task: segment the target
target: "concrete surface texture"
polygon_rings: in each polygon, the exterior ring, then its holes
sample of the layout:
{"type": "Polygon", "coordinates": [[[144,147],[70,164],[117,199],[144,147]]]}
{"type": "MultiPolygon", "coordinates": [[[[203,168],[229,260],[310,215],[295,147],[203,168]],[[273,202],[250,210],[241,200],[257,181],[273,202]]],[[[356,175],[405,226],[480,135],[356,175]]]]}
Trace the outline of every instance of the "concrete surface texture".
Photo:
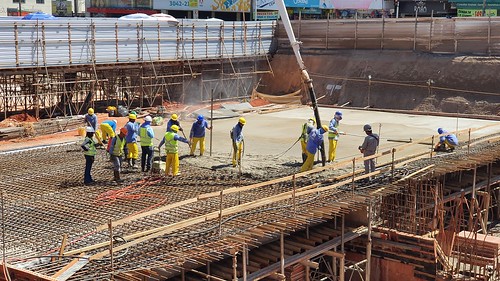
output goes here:
{"type": "MultiPolygon", "coordinates": [[[[300,143],[294,143],[300,135],[302,124],[309,118],[314,116],[311,107],[304,106],[299,108],[264,114],[250,113],[242,115],[248,120],[243,130],[245,141],[244,155],[242,163],[242,171],[250,173],[269,173],[274,170],[292,169],[298,172],[302,163],[300,143]]],[[[363,124],[371,124],[374,132],[381,134],[380,149],[385,149],[401,145],[401,142],[392,142],[387,140],[416,140],[436,134],[437,127],[442,127],[453,133],[456,129],[462,130],[468,128],[478,128],[496,122],[474,119],[442,117],[376,112],[372,112],[364,110],[342,109],[343,117],[339,129],[347,134],[341,136],[338,144],[336,161],[362,156],[357,147],[362,143],[365,136],[363,129],[363,124]]],[[[231,164],[231,156],[232,148],[229,133],[230,129],[238,122],[237,118],[213,120],[213,132],[207,130],[206,141],[206,151],[204,156],[188,157],[189,149],[187,144],[179,143],[182,170],[182,165],[196,165],[210,169],[234,169],[231,164]],[[212,156],[209,155],[212,147],[212,156]]],[[[19,141],[12,145],[0,145],[1,150],[40,145],[46,145],[71,141],[82,142],[82,138],[74,132],[69,134],[56,134],[40,143],[36,141],[36,137],[31,141],[19,141]]],[[[322,124],[328,124],[337,109],[333,108],[319,108],[322,124]]],[[[192,124],[196,119],[189,117],[182,117],[180,121],[187,139],[192,124]]],[[[153,126],[155,133],[154,143],[156,147],[165,133],[166,122],[163,126],[153,126]]],[[[419,152],[430,151],[430,145],[421,145],[401,152],[407,154],[411,154],[419,152]]],[[[495,132],[499,128],[494,127],[472,133],[473,137],[495,132]]],[[[468,139],[468,134],[461,134],[458,140],[463,141],[468,139]]],[[[126,123],[126,118],[119,118],[119,125],[126,123]]],[[[327,139],[325,134],[326,149],[328,149],[327,139]]],[[[164,146],[160,154],[165,155],[164,146]]],[[[200,155],[198,149],[194,155],[200,155]]],[[[140,117],[139,122],[144,122],[140,117]]]]}

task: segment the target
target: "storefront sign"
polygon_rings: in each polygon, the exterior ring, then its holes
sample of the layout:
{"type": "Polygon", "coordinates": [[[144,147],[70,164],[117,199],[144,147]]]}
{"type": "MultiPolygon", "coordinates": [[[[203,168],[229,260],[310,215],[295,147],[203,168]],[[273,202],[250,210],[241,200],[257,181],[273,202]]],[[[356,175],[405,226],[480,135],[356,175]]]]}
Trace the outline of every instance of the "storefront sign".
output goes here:
{"type": "Polygon", "coordinates": [[[319,6],[319,0],[285,0],[285,6],[291,8],[318,8],[319,6]]]}
{"type": "Polygon", "coordinates": [[[257,20],[277,20],[278,18],[278,12],[276,11],[268,11],[266,12],[262,11],[258,11],[257,14],[257,20]]]}
{"type": "MultiPolygon", "coordinates": [[[[460,17],[481,17],[483,16],[482,9],[481,10],[477,9],[457,9],[457,16],[460,17]]],[[[490,16],[492,17],[497,16],[497,10],[495,9],[489,9],[485,10],[485,16],[490,16]]]]}

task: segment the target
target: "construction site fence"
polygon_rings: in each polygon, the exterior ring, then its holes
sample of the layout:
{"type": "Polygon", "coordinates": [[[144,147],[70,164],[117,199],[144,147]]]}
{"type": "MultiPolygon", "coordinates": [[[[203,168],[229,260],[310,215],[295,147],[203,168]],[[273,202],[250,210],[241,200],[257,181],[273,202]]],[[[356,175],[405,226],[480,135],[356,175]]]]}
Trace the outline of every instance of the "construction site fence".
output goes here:
{"type": "MultiPolygon", "coordinates": [[[[487,18],[405,18],[347,19],[305,20],[298,20],[292,21],[292,27],[298,40],[302,42],[301,47],[305,49],[322,49],[326,50],[345,49],[386,49],[415,51],[435,53],[456,54],[500,55],[500,17],[489,17],[487,18]]],[[[289,48],[290,46],[286,32],[280,21],[277,33],[279,48],[289,48]]]]}
{"type": "Polygon", "coordinates": [[[156,21],[84,18],[70,18],[53,20],[0,20],[0,70],[23,67],[37,67],[125,63],[132,63],[148,61],[174,61],[239,58],[246,57],[265,56],[272,50],[276,21],[247,21],[243,22],[231,21],[182,20],[177,25],[164,21],[156,21]]]}

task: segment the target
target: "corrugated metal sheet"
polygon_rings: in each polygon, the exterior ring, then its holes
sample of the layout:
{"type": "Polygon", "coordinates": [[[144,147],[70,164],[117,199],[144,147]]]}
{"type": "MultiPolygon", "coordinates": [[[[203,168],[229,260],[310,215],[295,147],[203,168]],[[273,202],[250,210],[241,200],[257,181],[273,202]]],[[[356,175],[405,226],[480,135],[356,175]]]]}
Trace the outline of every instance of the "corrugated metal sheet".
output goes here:
{"type": "Polygon", "coordinates": [[[244,22],[189,20],[182,20],[178,26],[161,21],[126,21],[115,19],[102,19],[94,18],[90,19],[69,18],[47,21],[4,20],[0,21],[0,68],[86,64],[93,63],[100,64],[122,62],[135,62],[155,60],[197,60],[215,58],[230,58],[266,55],[270,51],[276,27],[276,21],[244,22]]]}

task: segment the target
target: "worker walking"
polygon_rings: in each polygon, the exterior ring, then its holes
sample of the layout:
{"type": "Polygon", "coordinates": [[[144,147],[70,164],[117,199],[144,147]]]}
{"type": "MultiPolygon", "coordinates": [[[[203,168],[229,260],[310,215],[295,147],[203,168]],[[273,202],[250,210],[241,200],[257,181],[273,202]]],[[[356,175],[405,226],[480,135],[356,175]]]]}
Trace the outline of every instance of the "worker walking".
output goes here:
{"type": "Polygon", "coordinates": [[[100,129],[102,134],[102,142],[106,144],[109,141],[114,137],[115,137],[115,133],[117,124],[117,120],[105,120],[107,121],[103,121],[100,125],[100,129]]]}
{"type": "Polygon", "coordinates": [[[233,167],[236,167],[236,164],[241,165],[241,161],[242,153],[244,146],[244,138],[242,132],[243,127],[246,123],[246,122],[245,118],[241,117],[240,117],[238,122],[233,128],[231,131],[231,136],[233,148],[233,154],[232,163],[233,167]]]}
{"type": "Polygon", "coordinates": [[[307,144],[308,136],[311,131],[315,129],[315,119],[313,118],[309,118],[307,122],[302,125],[302,130],[300,138],[301,144],[302,154],[302,158],[304,164],[307,158],[307,144]]]}
{"type": "Polygon", "coordinates": [[[451,134],[447,131],[442,128],[438,128],[438,133],[440,134],[439,141],[436,145],[433,151],[437,151],[452,152],[458,144],[458,140],[455,134],[451,134]]]}
{"type": "Polygon", "coordinates": [[[94,181],[91,175],[91,171],[93,163],[95,159],[96,151],[96,143],[93,138],[94,136],[95,130],[93,127],[89,126],[86,129],[86,136],[83,143],[82,142],[81,146],[84,151],[85,160],[86,160],[85,166],[84,179],[84,183],[85,185],[89,185],[94,183],[94,181]]]}
{"type": "Polygon", "coordinates": [[[170,119],[167,123],[166,132],[172,131],[171,130],[171,126],[175,125],[178,126],[179,130],[179,131],[183,131],[183,130],[178,119],[178,118],[177,114],[172,114],[170,119]]]}
{"type": "MultiPolygon", "coordinates": [[[[372,133],[372,128],[369,124],[365,124],[363,128],[367,136],[366,136],[362,145],[358,147],[358,148],[362,154],[363,152],[363,157],[367,157],[375,154],[378,146],[379,144],[379,136],[376,134],[372,133]]],[[[375,158],[370,158],[372,159],[364,160],[365,173],[370,173],[375,171],[375,158]]]]}
{"type": "Polygon", "coordinates": [[[172,167],[172,176],[176,176],[180,174],[179,169],[178,143],[180,141],[189,144],[189,142],[186,138],[182,137],[177,134],[179,127],[176,125],[172,125],[170,129],[172,130],[167,132],[164,137],[158,146],[159,150],[163,144],[165,144],[166,156],[167,154],[165,172],[168,177],[170,171],[170,167],[172,167]]]}
{"type": "Polygon", "coordinates": [[[323,137],[324,133],[328,131],[328,126],[326,125],[322,125],[322,127],[318,129],[314,129],[309,133],[307,142],[306,151],[307,157],[305,161],[301,167],[301,172],[307,171],[312,169],[314,165],[314,157],[318,149],[323,143],[323,137]]]}
{"type": "Polygon", "coordinates": [[[190,153],[191,156],[194,156],[194,152],[196,149],[197,144],[200,143],[199,147],[200,151],[200,155],[201,157],[204,153],[205,149],[205,129],[211,130],[212,128],[204,118],[202,114],[198,115],[197,119],[192,125],[190,133],[190,142],[192,143],[190,153]]]}
{"type": "Polygon", "coordinates": [[[341,119],[342,121],[342,112],[340,111],[336,111],[333,118],[331,120],[329,124],[328,138],[329,142],[329,147],[328,160],[326,161],[330,162],[334,161],[336,156],[336,150],[339,137],[341,133],[338,129],[340,122],[341,119]]]}
{"type": "Polygon", "coordinates": [[[154,132],[151,127],[152,117],[150,116],[145,116],[145,121],[141,126],[139,132],[141,147],[142,154],[141,155],[141,172],[147,172],[151,169],[153,157],[153,144],[154,132]]]}
{"type": "Polygon", "coordinates": [[[125,126],[127,130],[126,140],[127,146],[128,155],[126,155],[129,167],[137,168],[136,162],[139,157],[139,151],[137,143],[137,139],[139,132],[139,125],[136,121],[137,117],[135,114],[129,114],[129,120],[125,126]]]}
{"type": "Polygon", "coordinates": [[[110,141],[108,152],[111,155],[112,163],[113,161],[114,180],[118,182],[122,181],[120,177],[121,167],[123,159],[124,153],[124,149],[126,142],[127,128],[121,128],[119,134],[112,138],[110,141]]]}

